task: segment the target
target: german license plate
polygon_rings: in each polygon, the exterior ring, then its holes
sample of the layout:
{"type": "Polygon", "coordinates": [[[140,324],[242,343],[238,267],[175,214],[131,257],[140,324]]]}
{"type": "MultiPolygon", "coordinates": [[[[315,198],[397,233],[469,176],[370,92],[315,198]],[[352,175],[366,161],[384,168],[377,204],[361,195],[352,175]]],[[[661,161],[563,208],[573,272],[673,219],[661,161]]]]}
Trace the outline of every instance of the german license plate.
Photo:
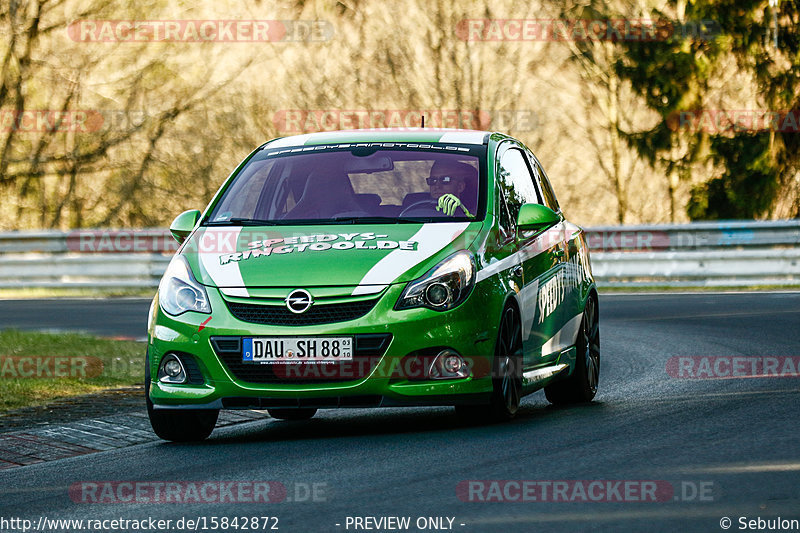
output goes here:
{"type": "Polygon", "coordinates": [[[332,363],[340,361],[352,361],[353,355],[353,337],[257,337],[257,338],[243,338],[243,362],[249,362],[265,364],[332,363]]]}

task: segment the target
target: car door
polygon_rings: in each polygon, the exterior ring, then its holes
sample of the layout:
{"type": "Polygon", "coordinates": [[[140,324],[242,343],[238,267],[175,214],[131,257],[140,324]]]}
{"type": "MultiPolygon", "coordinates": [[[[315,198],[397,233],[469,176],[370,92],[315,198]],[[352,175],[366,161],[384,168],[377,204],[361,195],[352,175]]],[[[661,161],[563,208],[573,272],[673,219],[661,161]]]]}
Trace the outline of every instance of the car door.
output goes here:
{"type": "Polygon", "coordinates": [[[562,222],[559,226],[557,235],[552,235],[559,240],[560,256],[564,281],[564,296],[561,306],[561,311],[563,326],[558,335],[550,344],[545,351],[552,350],[554,356],[574,343],[574,339],[580,325],[581,313],[583,309],[583,296],[581,288],[585,277],[586,253],[583,249],[583,244],[580,227],[568,222],[563,215],[554,192],[547,176],[540,162],[530,151],[526,151],[537,188],[541,193],[544,204],[561,215],[562,222]]]}
{"type": "Polygon", "coordinates": [[[560,241],[561,223],[543,232],[517,231],[516,221],[522,203],[544,203],[541,192],[537,189],[530,164],[521,145],[510,142],[501,145],[498,151],[498,184],[501,190],[500,196],[504,202],[513,225],[511,229],[520,263],[516,270],[522,319],[523,364],[526,369],[544,365],[558,356],[547,344],[564,324],[560,303],[564,296],[562,264],[563,248],[560,241]]]}

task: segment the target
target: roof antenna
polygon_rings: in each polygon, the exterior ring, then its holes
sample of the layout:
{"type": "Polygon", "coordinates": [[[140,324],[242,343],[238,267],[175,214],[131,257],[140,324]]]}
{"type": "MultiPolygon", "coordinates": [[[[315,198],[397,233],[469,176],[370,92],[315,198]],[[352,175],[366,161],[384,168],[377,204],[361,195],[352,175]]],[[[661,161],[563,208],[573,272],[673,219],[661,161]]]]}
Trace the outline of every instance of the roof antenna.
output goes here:
{"type": "Polygon", "coordinates": [[[425,118],[424,113],[421,117],[421,127],[424,128],[425,126],[425,118]]]}

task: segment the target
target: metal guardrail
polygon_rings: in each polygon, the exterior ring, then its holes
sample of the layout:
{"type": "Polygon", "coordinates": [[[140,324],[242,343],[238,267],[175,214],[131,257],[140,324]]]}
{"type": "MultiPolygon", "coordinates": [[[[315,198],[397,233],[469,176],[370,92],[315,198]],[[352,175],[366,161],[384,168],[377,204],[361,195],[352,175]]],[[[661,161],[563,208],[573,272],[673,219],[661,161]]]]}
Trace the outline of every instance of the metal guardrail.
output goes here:
{"type": "Polygon", "coordinates": [[[0,288],[106,288],[110,289],[125,288],[156,288],[170,260],[170,255],[152,254],[105,254],[101,255],[77,254],[32,254],[28,255],[15,254],[11,255],[0,255],[0,288]]]}
{"type": "MultiPolygon", "coordinates": [[[[593,271],[600,286],[737,286],[800,285],[800,220],[763,222],[751,221],[711,222],[674,225],[615,226],[587,228],[587,238],[592,254],[593,271]]],[[[0,288],[52,287],[97,288],[155,288],[177,244],[165,228],[138,230],[97,230],[10,232],[0,234],[0,288]]]]}
{"type": "Polygon", "coordinates": [[[651,252],[601,252],[592,255],[592,270],[600,286],[627,286],[631,285],[646,286],[745,286],[800,285],[800,248],[785,249],[707,250],[651,252]]]}
{"type": "Polygon", "coordinates": [[[680,250],[787,247],[800,245],[800,220],[784,220],[782,221],[744,221],[704,222],[685,224],[623,226],[615,226],[587,228],[587,238],[590,248],[595,251],[645,251],[680,250]]]}
{"type": "Polygon", "coordinates": [[[57,231],[24,231],[0,233],[0,254],[15,253],[68,253],[95,254],[113,253],[117,254],[128,253],[174,253],[179,246],[168,230],[163,228],[133,229],[100,229],[76,230],[67,232],[57,231]]]}

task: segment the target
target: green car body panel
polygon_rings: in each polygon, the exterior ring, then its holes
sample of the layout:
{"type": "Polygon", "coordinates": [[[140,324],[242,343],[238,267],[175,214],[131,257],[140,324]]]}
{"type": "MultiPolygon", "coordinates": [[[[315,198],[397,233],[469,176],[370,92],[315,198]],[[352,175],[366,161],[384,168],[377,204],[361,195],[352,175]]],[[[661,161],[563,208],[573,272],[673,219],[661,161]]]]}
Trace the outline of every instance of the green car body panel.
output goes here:
{"type": "Polygon", "coordinates": [[[211,409],[259,406],[453,405],[485,403],[493,391],[491,372],[474,371],[465,377],[450,379],[412,379],[395,372],[407,356],[448,348],[476,363],[476,368],[492,368],[503,310],[511,305],[520,311],[524,394],[570,376],[576,365],[576,340],[587,299],[597,297],[583,230],[567,221],[556,206],[557,222],[543,231],[509,230],[503,227],[504,191],[501,162],[505,150],[517,150],[537,164],[531,152],[515,139],[498,133],[425,129],[404,131],[351,131],[311,134],[276,140],[263,146],[307,147],[343,143],[447,143],[486,147],[481,183],[486,200],[479,220],[431,222],[278,225],[219,227],[204,224],[234,179],[257,150],[242,162],[221,187],[179,250],[196,281],[205,286],[211,313],[188,311],[173,317],[164,310],[156,293],[148,321],[149,399],[155,409],[211,409]],[[367,371],[325,380],[301,379],[254,382],[231,369],[231,357],[241,359],[241,346],[224,358],[214,340],[260,337],[349,337],[373,339],[388,339],[367,371]],[[465,249],[475,258],[475,282],[464,302],[445,312],[426,308],[397,309],[397,303],[407,286],[446,258],[465,249]],[[232,304],[282,306],[292,290],[307,290],[316,304],[364,304],[369,310],[359,318],[331,323],[268,325],[241,320],[228,309],[232,304]],[[167,383],[157,378],[162,360],[167,353],[188,354],[195,363],[192,383],[167,383]]]}

